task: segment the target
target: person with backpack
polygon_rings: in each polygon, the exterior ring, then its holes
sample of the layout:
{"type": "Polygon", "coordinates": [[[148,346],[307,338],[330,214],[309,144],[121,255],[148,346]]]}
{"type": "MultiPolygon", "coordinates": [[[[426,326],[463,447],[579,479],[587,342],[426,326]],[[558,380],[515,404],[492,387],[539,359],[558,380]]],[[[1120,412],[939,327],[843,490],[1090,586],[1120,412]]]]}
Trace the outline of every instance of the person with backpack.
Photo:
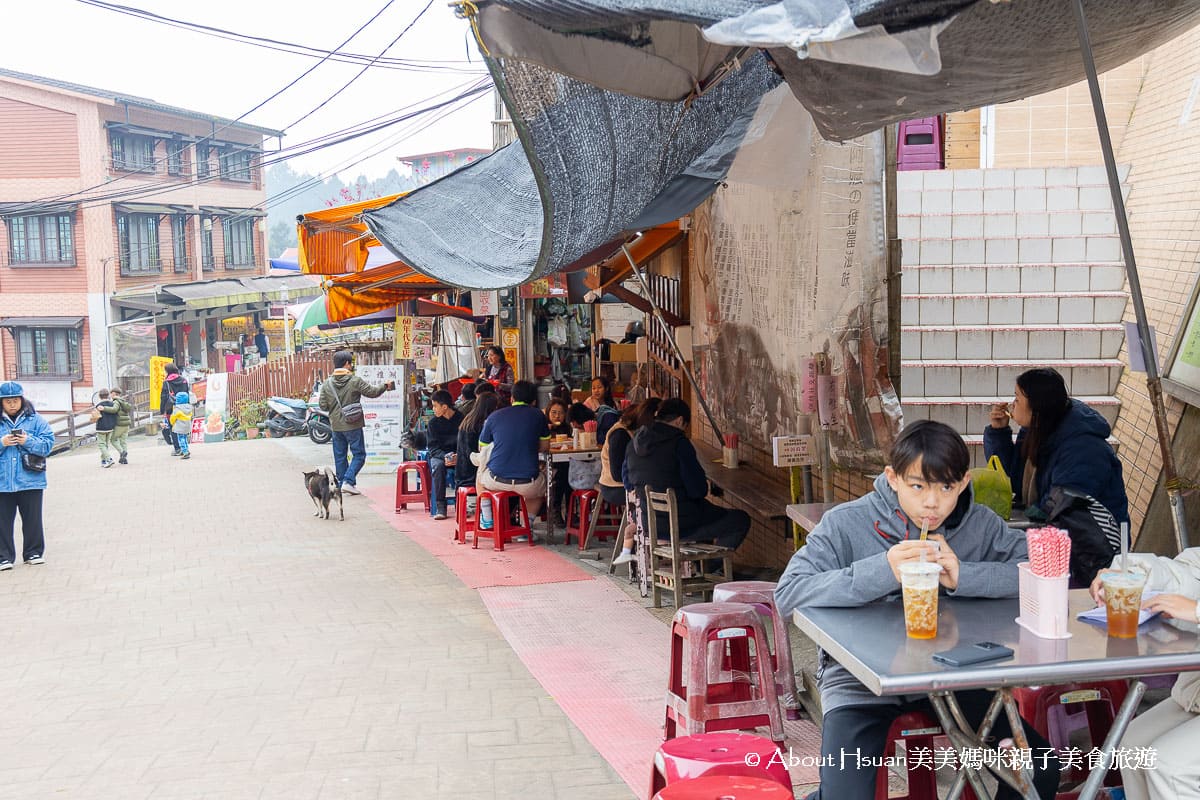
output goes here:
{"type": "Polygon", "coordinates": [[[115,463],[112,457],[112,434],[116,427],[118,416],[118,407],[112,402],[109,390],[101,389],[98,393],[99,400],[93,413],[99,415],[94,417],[97,442],[100,454],[102,468],[109,468],[115,463]]]}
{"type": "Polygon", "coordinates": [[[355,374],[353,354],[347,350],[336,351],[333,357],[334,369],[329,379],[323,383],[319,399],[319,407],[328,414],[332,431],[332,442],[337,482],[343,493],[354,495],[362,494],[356,486],[357,475],[366,462],[366,449],[364,433],[365,419],[361,404],[361,397],[375,398],[396,388],[394,381],[374,386],[355,374]]]}
{"type": "Polygon", "coordinates": [[[128,464],[127,455],[127,436],[132,424],[132,405],[124,396],[123,390],[115,386],[110,391],[112,402],[117,407],[117,416],[116,425],[111,436],[111,442],[119,457],[118,463],[124,465],[128,464]]]}
{"type": "Polygon", "coordinates": [[[160,412],[163,416],[162,433],[164,440],[173,447],[173,456],[181,456],[182,452],[178,441],[172,430],[170,419],[176,398],[180,393],[189,394],[189,385],[174,362],[168,362],[164,368],[165,377],[162,385],[160,397],[160,412]]]}
{"type": "Polygon", "coordinates": [[[176,395],[174,405],[169,419],[177,444],[180,449],[182,460],[190,459],[190,452],[189,441],[192,429],[193,409],[188,392],[181,392],[176,395]]]}

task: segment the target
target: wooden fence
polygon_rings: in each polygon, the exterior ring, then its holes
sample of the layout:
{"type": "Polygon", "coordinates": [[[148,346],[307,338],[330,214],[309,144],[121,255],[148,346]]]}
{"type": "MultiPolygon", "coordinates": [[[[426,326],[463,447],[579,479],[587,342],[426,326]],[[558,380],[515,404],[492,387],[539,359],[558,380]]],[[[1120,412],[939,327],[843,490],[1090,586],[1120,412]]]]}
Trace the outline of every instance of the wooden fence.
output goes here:
{"type": "Polygon", "coordinates": [[[230,373],[228,383],[228,408],[235,409],[242,399],[263,400],[272,396],[286,396],[307,399],[315,382],[325,377],[331,370],[331,360],[328,356],[291,355],[249,368],[244,373],[230,373]]]}

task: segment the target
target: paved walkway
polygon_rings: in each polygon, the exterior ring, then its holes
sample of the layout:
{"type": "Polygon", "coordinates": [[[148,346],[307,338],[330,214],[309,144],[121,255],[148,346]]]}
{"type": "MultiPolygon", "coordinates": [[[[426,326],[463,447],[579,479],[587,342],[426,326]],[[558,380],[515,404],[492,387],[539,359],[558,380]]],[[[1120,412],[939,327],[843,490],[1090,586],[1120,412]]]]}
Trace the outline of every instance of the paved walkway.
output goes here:
{"type": "Polygon", "coordinates": [[[171,457],[166,448],[139,437],[130,451],[130,466],[101,470],[94,450],[51,459],[46,500],[47,564],[0,574],[0,798],[452,798],[631,798],[634,794],[529,672],[496,627],[477,590],[468,588],[429,552],[369,508],[367,498],[347,498],[347,522],[317,520],[301,486],[300,467],[329,461],[329,452],[302,440],[197,445],[187,463],[171,457]]]}

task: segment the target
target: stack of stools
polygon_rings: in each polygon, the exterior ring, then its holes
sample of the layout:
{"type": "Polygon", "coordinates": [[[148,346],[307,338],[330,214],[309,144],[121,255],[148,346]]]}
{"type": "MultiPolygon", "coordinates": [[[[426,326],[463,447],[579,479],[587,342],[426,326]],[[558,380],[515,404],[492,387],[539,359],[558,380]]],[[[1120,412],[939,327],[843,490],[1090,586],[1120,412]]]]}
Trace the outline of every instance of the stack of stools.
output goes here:
{"type": "Polygon", "coordinates": [[[692,603],[677,610],[672,623],[670,664],[666,703],[665,738],[674,739],[679,728],[691,735],[716,731],[744,729],[767,726],[775,743],[785,739],[766,633],[757,610],[747,603],[692,603]],[[724,667],[729,664],[747,666],[747,672],[738,676],[724,667]],[[683,660],[685,643],[687,647],[687,663],[683,660]],[[712,647],[720,648],[717,653],[709,653],[712,647]]]}
{"type": "MultiPolygon", "coordinates": [[[[1031,722],[1035,730],[1047,739],[1052,746],[1061,751],[1071,747],[1070,731],[1087,727],[1093,746],[1100,747],[1107,737],[1116,715],[1128,692],[1128,684],[1123,680],[1106,680],[1102,681],[1012,689],[1021,717],[1031,722]]],[[[1075,781],[1087,778],[1087,771],[1080,766],[1063,771],[1062,779],[1075,781]]],[[[1114,765],[1105,779],[1104,786],[1121,786],[1120,770],[1114,765]]]]}
{"type": "Polygon", "coordinates": [[[524,498],[520,494],[511,491],[486,491],[479,494],[476,505],[476,520],[472,548],[477,550],[480,538],[493,538],[494,550],[503,551],[505,543],[513,541],[517,536],[526,536],[530,546],[535,545],[524,498]],[[485,528],[479,523],[483,518],[483,506],[487,504],[493,520],[492,528],[485,528]]]}
{"type": "Polygon", "coordinates": [[[754,777],[772,780],[791,791],[791,779],[778,746],[767,738],[748,734],[721,732],[674,738],[663,743],[655,754],[649,795],[653,796],[665,787],[680,781],[716,775],[754,777]]]}
{"type": "Polygon", "coordinates": [[[653,796],[653,800],[793,800],[794,795],[790,788],[785,788],[775,781],[759,777],[735,776],[709,776],[681,781],[669,785],[653,796]]]}
{"type": "MultiPolygon", "coordinates": [[[[761,615],[770,619],[773,633],[773,648],[771,654],[771,662],[775,677],[776,693],[780,698],[788,720],[800,719],[801,709],[796,684],[787,621],[778,614],[774,604],[774,594],[777,584],[769,581],[736,581],[721,584],[713,588],[713,601],[744,603],[754,606],[761,615]]],[[[746,669],[744,664],[734,668],[746,669]]]]}
{"type": "Polygon", "coordinates": [[[453,539],[458,543],[465,544],[467,533],[474,533],[476,524],[477,499],[475,486],[458,486],[455,493],[455,527],[453,539]]]}
{"type": "Polygon", "coordinates": [[[422,503],[428,512],[430,505],[429,491],[431,484],[428,463],[424,461],[401,462],[396,473],[395,508],[396,514],[407,508],[407,503],[422,503]]]}

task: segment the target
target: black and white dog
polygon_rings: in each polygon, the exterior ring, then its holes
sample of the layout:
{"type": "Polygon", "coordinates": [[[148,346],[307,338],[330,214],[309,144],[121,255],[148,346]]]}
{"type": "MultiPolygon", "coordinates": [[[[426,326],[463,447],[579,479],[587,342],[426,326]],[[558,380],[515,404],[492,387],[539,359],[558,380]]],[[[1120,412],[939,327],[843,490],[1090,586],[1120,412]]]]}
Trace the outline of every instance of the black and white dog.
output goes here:
{"type": "Polygon", "coordinates": [[[317,509],[313,516],[330,519],[330,502],[336,499],[339,509],[340,519],[344,521],[344,511],[341,491],[337,484],[335,470],[329,466],[322,466],[303,472],[306,488],[317,509]]]}

